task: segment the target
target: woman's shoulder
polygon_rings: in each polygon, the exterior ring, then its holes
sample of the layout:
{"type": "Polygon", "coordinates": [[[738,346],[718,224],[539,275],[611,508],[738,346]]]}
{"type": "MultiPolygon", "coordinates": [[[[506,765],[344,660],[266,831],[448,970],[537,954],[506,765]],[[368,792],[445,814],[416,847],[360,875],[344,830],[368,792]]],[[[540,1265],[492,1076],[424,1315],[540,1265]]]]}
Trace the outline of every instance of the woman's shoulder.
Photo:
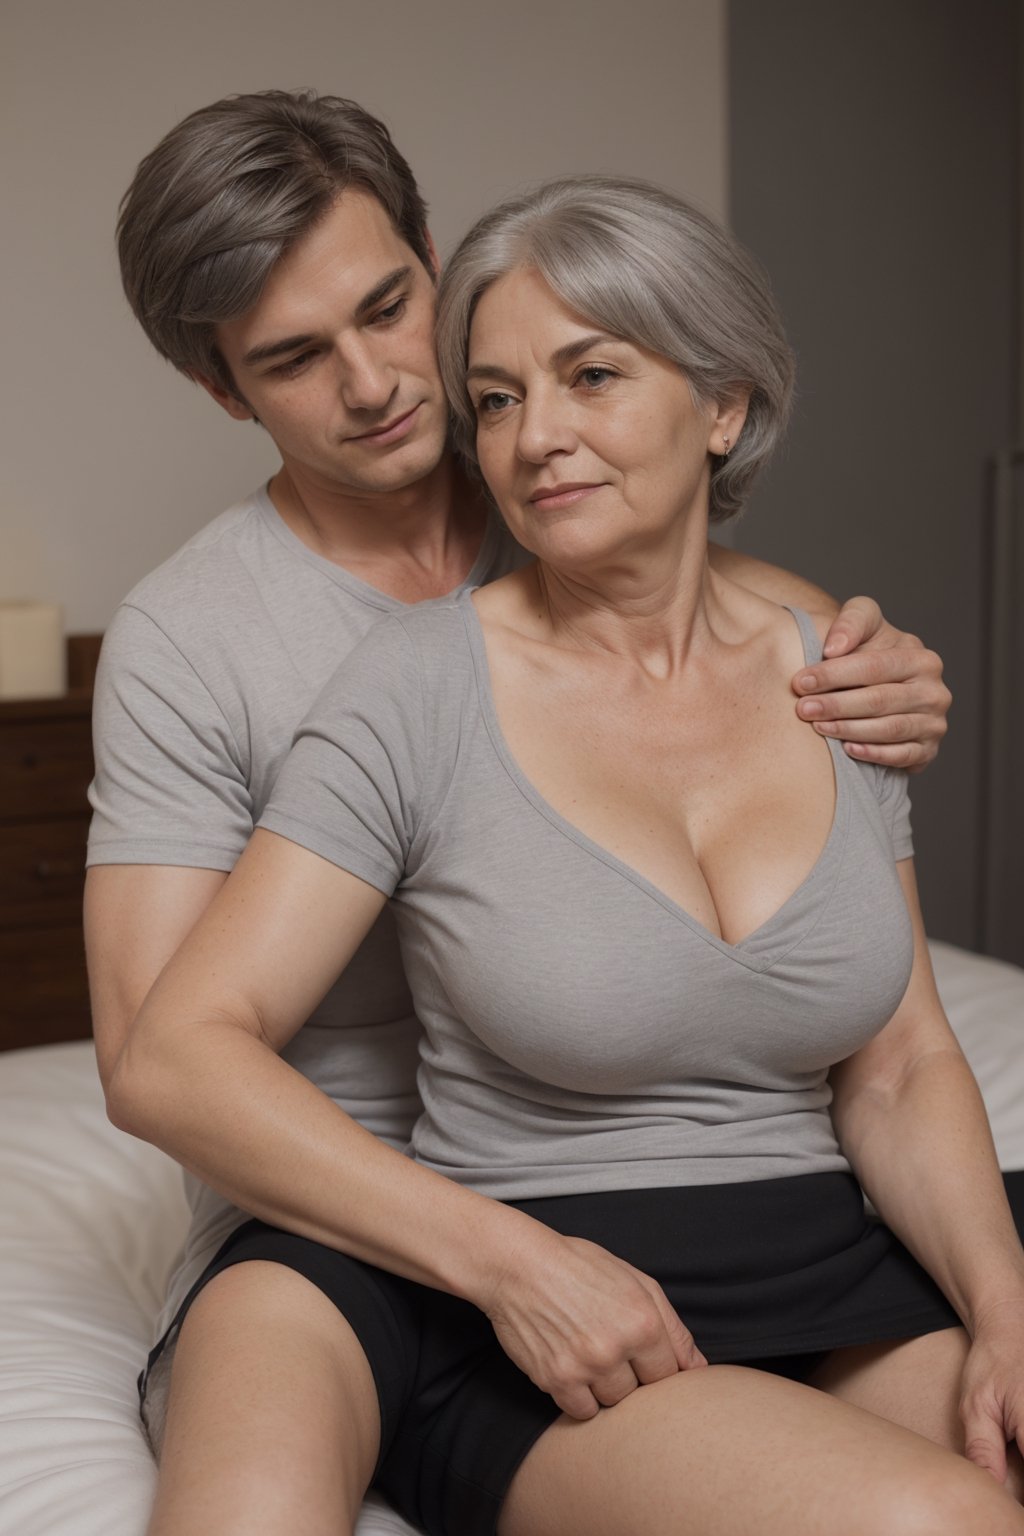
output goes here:
{"type": "Polygon", "coordinates": [[[466,647],[459,635],[465,629],[455,598],[445,598],[388,614],[377,621],[339,662],[310,707],[302,724],[307,731],[328,734],[328,729],[344,731],[354,719],[377,723],[383,731],[388,722],[421,720],[425,704],[433,715],[442,694],[451,697],[452,685],[461,670],[459,657],[466,647]]]}
{"type": "Polygon", "coordinates": [[[734,645],[751,648],[751,654],[759,655],[767,674],[791,678],[803,667],[820,661],[830,619],[826,614],[783,603],[756,592],[733,580],[714,575],[711,592],[721,633],[734,645]]]}
{"type": "Polygon", "coordinates": [[[781,624],[788,625],[795,622],[799,635],[802,655],[798,664],[812,665],[822,660],[824,643],[830,626],[829,616],[822,611],[817,612],[795,606],[785,605],[779,609],[781,624]]]}

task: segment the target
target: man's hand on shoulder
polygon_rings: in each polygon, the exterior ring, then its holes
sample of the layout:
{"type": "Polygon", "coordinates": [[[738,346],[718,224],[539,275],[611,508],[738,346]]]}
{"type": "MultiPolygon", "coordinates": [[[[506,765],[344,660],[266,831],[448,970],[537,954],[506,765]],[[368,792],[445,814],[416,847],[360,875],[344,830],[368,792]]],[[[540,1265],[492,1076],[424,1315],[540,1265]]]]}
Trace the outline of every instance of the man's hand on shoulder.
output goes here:
{"type": "Polygon", "coordinates": [[[792,682],[800,701],[796,711],[820,733],[841,739],[850,757],[917,773],[934,761],[945,733],[952,696],[942,680],[942,659],[915,637],[895,628],[885,620],[877,603],[866,596],[848,600],[837,614],[837,604],[826,592],[799,576],[735,550],[708,543],[709,564],[714,571],[772,601],[807,610],[825,635],[823,662],[801,669],[792,682]]]}
{"type": "Polygon", "coordinates": [[[800,669],[791,683],[800,700],[796,712],[821,734],[840,739],[850,757],[916,773],[933,762],[947,729],[947,716],[953,697],[942,679],[943,664],[940,657],[913,635],[898,630],[885,619],[876,601],[862,595],[846,602],[830,624],[823,645],[823,662],[800,669]]]}

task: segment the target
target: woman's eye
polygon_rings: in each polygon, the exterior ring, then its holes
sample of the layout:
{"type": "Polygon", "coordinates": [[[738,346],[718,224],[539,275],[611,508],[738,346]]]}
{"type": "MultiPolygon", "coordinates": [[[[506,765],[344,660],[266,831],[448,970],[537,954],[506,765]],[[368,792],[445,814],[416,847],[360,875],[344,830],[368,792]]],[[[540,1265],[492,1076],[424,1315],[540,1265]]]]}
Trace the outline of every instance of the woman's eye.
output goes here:
{"type": "Polygon", "coordinates": [[[592,365],[582,369],[577,377],[577,382],[581,382],[590,388],[598,388],[615,375],[611,369],[598,365],[592,365]]]}
{"type": "Polygon", "coordinates": [[[514,398],[507,392],[494,391],[482,396],[478,404],[478,412],[485,414],[494,414],[506,408],[514,398]]]}

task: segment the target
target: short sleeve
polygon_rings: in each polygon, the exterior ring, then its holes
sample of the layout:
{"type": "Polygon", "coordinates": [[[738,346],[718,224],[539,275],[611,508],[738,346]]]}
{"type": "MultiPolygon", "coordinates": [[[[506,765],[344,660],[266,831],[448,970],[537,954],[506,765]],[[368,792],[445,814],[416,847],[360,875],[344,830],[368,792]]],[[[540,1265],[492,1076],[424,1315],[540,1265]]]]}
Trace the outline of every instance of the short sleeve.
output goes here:
{"type": "Polygon", "coordinates": [[[399,619],[387,618],[375,626],[336,671],[302,723],[258,825],[286,837],[362,879],[386,895],[392,895],[403,876],[416,828],[419,781],[424,763],[423,693],[415,650],[399,619]]]}
{"type": "Polygon", "coordinates": [[[87,861],[91,865],[139,863],[231,870],[252,832],[252,807],[247,776],[232,730],[214,698],[183,653],[145,612],[127,605],[119,609],[104,638],[94,695],[93,730],[96,769],[89,796],[93,810],[87,861]]]}
{"type": "Polygon", "coordinates": [[[907,782],[908,776],[904,770],[877,767],[873,769],[875,780],[875,790],[893,846],[894,858],[897,862],[912,857],[914,852],[911,825],[911,806],[907,782]]]}

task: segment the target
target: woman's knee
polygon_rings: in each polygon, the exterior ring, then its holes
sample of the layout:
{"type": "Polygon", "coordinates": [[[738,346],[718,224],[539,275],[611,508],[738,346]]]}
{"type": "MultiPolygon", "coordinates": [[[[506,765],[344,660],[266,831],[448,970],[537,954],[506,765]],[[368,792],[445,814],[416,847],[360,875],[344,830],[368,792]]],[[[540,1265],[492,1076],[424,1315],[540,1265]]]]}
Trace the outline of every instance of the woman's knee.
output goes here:
{"type": "Polygon", "coordinates": [[[316,1285],[285,1265],[263,1260],[247,1260],[218,1273],[203,1287],[183,1321],[176,1347],[172,1378],[172,1402],[182,1377],[195,1378],[197,1367],[208,1381],[211,1371],[218,1371],[228,1396],[240,1403],[243,1392],[265,1398],[274,1392],[314,1399],[363,1439],[366,1425],[373,1426],[372,1460],[376,1458],[376,1443],[379,1436],[379,1411],[372,1369],[358,1337],[338,1307],[316,1285]]]}
{"type": "Polygon", "coordinates": [[[328,1344],[336,1337],[341,1341],[352,1332],[339,1310],[319,1288],[301,1274],[283,1264],[261,1259],[249,1259],[222,1270],[205,1284],[190,1306],[181,1328],[182,1337],[201,1328],[206,1332],[212,1331],[225,1340],[234,1335],[243,1336],[248,1332],[262,1337],[281,1329],[291,1332],[317,1331],[328,1344]]]}
{"type": "Polygon", "coordinates": [[[255,1529],[275,1534],[297,1530],[338,1533],[352,1526],[375,1464],[379,1439],[379,1414],[372,1372],[355,1335],[328,1297],[295,1272],[265,1261],[246,1261],[215,1276],[196,1298],[183,1323],[174,1351],[156,1508],[150,1536],[174,1536],[194,1529],[201,1512],[203,1526],[231,1533],[255,1529]]]}
{"type": "Polygon", "coordinates": [[[942,1465],[916,1471],[892,1494],[893,1524],[885,1526],[886,1536],[982,1536],[1024,1536],[1024,1512],[1010,1493],[985,1472],[959,1457],[951,1455],[942,1465]]]}

